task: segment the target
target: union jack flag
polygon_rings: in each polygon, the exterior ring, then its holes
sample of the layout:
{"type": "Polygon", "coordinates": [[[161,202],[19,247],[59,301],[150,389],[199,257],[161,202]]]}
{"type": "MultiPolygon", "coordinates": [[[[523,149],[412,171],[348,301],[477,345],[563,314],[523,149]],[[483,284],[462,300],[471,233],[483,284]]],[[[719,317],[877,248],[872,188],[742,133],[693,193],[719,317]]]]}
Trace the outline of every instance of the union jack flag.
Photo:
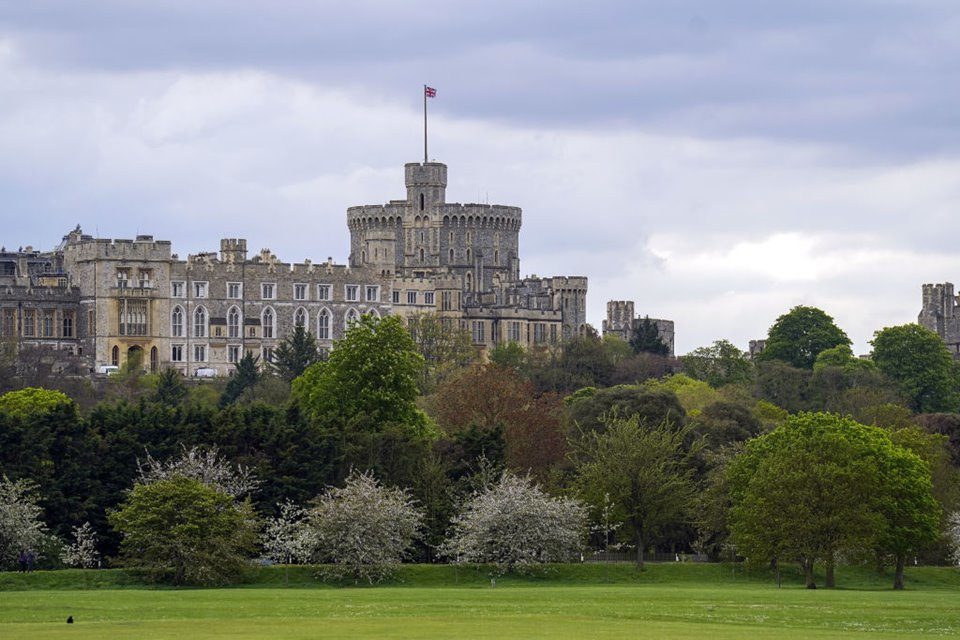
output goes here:
{"type": "Polygon", "coordinates": [[[437,97],[436,96],[436,89],[428,86],[424,87],[425,96],[431,98],[437,97]]]}

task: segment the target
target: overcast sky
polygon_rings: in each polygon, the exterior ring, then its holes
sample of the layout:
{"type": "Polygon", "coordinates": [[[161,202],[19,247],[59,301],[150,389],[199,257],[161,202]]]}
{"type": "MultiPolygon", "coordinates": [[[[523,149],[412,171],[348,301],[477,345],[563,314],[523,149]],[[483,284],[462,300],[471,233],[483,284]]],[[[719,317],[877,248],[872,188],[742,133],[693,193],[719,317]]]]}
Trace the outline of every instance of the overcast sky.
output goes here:
{"type": "Polygon", "coordinates": [[[960,280],[960,4],[955,0],[741,0],[584,2],[532,1],[439,2],[170,0],[164,2],[0,0],[0,244],[51,249],[75,224],[103,237],[131,237],[140,232],[172,240],[179,255],[217,248],[220,237],[246,237],[252,250],[267,246],[285,260],[347,260],[346,207],[404,197],[402,163],[422,159],[422,84],[439,90],[430,104],[430,156],[449,165],[448,200],[522,206],[521,269],[525,274],[589,276],[589,321],[599,328],[608,299],[634,299],[639,313],[676,321],[678,354],[725,337],[744,347],[749,339],[763,337],[775,318],[796,304],[814,304],[832,314],[864,353],[874,329],[917,320],[922,282],[960,280]]]}

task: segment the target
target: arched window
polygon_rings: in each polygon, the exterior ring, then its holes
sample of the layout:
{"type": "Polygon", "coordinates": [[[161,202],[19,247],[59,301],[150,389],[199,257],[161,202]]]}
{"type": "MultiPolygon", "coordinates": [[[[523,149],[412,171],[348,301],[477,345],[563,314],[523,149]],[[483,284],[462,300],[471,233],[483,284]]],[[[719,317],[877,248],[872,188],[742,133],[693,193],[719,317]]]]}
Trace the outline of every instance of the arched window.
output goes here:
{"type": "Polygon", "coordinates": [[[376,309],[372,308],[371,308],[364,314],[378,319],[381,318],[380,314],[376,309]]]}
{"type": "Polygon", "coordinates": [[[419,198],[419,205],[420,211],[423,211],[425,207],[425,197],[423,193],[420,193],[419,198]]]}
{"type": "Polygon", "coordinates": [[[451,265],[454,261],[454,249],[450,248],[452,249],[449,249],[449,263],[451,263],[451,265]]]}
{"type": "Polygon", "coordinates": [[[344,326],[345,330],[350,328],[353,323],[359,320],[360,316],[359,312],[354,308],[352,308],[347,311],[345,318],[344,326]]]}
{"type": "Polygon", "coordinates": [[[467,272],[465,281],[466,285],[466,291],[471,292],[473,289],[473,275],[471,272],[467,272]]]}
{"type": "Polygon", "coordinates": [[[366,252],[367,251],[363,250],[361,252],[361,263],[366,263],[366,252]]]}
{"type": "Polygon", "coordinates": [[[238,307],[231,307],[228,313],[227,319],[228,325],[228,334],[229,338],[240,338],[240,313],[238,307]]]}
{"type": "Polygon", "coordinates": [[[466,260],[468,264],[471,263],[472,259],[472,251],[469,247],[466,251],[466,260]]]}
{"type": "Polygon", "coordinates": [[[202,305],[195,309],[194,316],[194,337],[205,337],[207,333],[207,314],[205,309],[202,305]]]}
{"type": "Polygon", "coordinates": [[[178,305],[174,307],[171,316],[171,335],[174,337],[184,337],[184,315],[182,307],[178,305]]]}
{"type": "Polygon", "coordinates": [[[425,254],[424,249],[421,248],[419,251],[419,259],[420,263],[423,263],[425,258],[425,254]]]}
{"type": "Polygon", "coordinates": [[[325,340],[330,339],[330,327],[331,323],[330,320],[331,316],[329,311],[326,309],[322,309],[318,317],[318,339],[325,340]]]}
{"type": "Polygon", "coordinates": [[[263,338],[267,339],[275,337],[275,318],[274,311],[268,306],[262,313],[261,321],[263,338]]]}
{"type": "Polygon", "coordinates": [[[150,369],[152,373],[156,372],[158,368],[158,352],[157,347],[151,347],[150,356],[150,369]]]}
{"type": "Polygon", "coordinates": [[[296,310],[294,317],[294,322],[295,326],[305,327],[307,315],[305,309],[301,307],[296,310]]]}
{"type": "Polygon", "coordinates": [[[499,250],[495,250],[494,253],[494,262],[495,266],[500,264],[499,254],[499,250]]]}
{"type": "Polygon", "coordinates": [[[111,364],[114,366],[119,366],[119,347],[117,346],[112,347],[111,364]]]}

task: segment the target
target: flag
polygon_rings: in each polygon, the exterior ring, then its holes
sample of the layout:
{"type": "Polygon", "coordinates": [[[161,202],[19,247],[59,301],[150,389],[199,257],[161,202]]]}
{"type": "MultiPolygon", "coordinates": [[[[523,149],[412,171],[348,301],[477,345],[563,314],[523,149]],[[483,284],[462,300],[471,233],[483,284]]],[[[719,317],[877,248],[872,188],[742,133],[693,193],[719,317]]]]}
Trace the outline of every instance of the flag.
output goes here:
{"type": "Polygon", "coordinates": [[[428,86],[424,87],[425,96],[431,98],[437,97],[436,96],[436,89],[428,86]]]}

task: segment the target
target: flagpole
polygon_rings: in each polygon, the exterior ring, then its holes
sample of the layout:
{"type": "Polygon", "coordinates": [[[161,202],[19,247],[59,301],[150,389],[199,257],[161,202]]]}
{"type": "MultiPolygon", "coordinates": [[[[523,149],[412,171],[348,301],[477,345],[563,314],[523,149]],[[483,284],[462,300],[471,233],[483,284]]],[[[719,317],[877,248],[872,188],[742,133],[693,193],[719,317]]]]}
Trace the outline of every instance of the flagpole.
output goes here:
{"type": "Polygon", "coordinates": [[[424,165],[428,162],[427,132],[427,85],[424,85],[423,90],[424,116],[424,165]]]}

